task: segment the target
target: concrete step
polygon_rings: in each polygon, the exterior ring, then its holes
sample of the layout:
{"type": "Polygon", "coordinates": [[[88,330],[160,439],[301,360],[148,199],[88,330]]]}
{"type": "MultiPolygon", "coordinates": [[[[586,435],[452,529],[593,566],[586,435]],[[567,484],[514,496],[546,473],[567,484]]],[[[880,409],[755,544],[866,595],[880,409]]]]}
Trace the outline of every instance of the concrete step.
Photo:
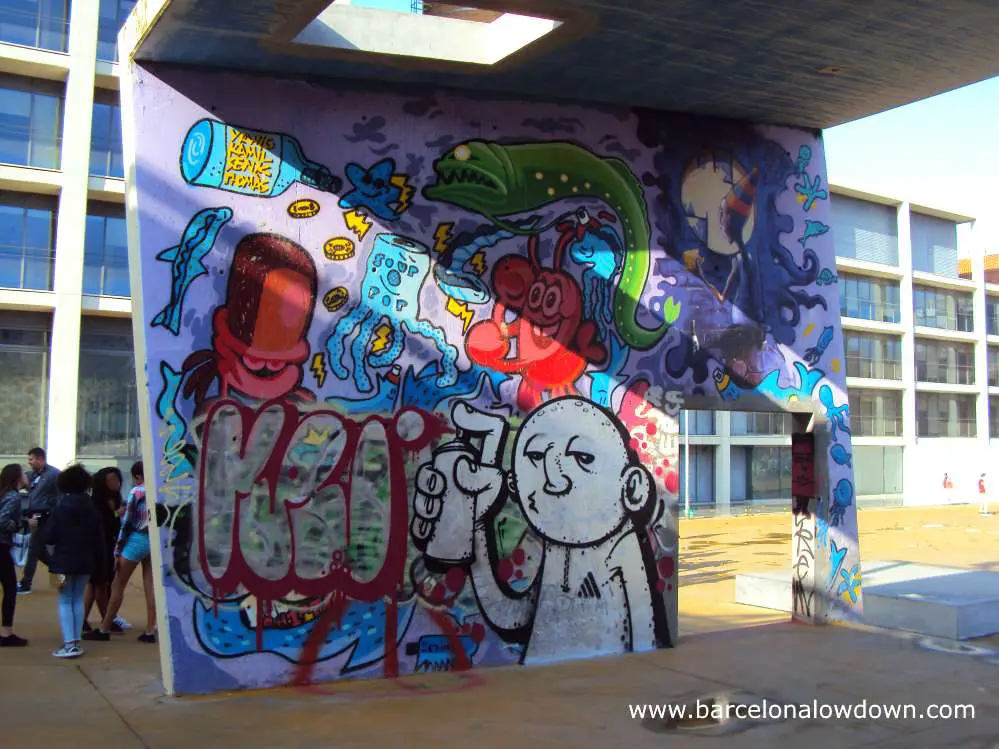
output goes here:
{"type": "MultiPolygon", "coordinates": [[[[863,599],[864,619],[867,624],[956,640],[965,640],[999,633],[999,572],[995,572],[926,565],[899,561],[871,561],[863,564],[863,599]]],[[[789,570],[744,573],[736,576],[736,603],[787,612],[791,610],[791,572],[789,563],[789,570]]]]}

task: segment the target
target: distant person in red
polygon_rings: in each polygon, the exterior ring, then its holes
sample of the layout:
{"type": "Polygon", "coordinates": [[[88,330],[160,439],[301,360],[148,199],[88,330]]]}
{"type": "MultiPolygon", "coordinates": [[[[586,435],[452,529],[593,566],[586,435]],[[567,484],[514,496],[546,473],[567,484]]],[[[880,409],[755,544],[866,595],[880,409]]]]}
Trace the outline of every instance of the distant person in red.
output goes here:
{"type": "Polygon", "coordinates": [[[978,489],[980,497],[980,514],[985,515],[989,515],[987,488],[986,485],[986,474],[982,473],[979,478],[978,485],[978,489]]]}
{"type": "Polygon", "coordinates": [[[952,489],[953,485],[948,473],[944,473],[943,488],[946,489],[952,489]]]}

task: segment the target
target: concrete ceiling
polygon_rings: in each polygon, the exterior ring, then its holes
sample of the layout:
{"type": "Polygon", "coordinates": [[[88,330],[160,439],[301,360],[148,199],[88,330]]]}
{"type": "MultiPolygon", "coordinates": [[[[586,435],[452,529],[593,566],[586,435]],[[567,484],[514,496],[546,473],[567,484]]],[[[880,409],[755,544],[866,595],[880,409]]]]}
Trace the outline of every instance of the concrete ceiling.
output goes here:
{"type": "Polygon", "coordinates": [[[817,128],[826,128],[999,75],[999,0],[614,0],[484,0],[457,5],[540,16],[564,22],[557,30],[493,66],[458,64],[293,43],[293,39],[330,4],[329,0],[143,0],[139,3],[137,60],[245,70],[268,74],[386,81],[398,84],[442,86],[526,97],[613,103],[817,128]]]}

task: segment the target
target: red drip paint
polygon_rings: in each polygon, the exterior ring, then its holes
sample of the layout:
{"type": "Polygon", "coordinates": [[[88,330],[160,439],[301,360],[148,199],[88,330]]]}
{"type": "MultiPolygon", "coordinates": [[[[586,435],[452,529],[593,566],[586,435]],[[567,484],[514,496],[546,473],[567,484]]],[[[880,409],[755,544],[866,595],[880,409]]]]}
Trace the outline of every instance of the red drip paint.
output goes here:
{"type": "Polygon", "coordinates": [[[348,601],[346,597],[334,594],[327,607],[316,621],[299,656],[299,662],[292,681],[293,686],[304,686],[312,683],[312,675],[321,647],[327,636],[339,623],[348,605],[348,601]]]}
{"type": "Polygon", "coordinates": [[[383,675],[388,678],[397,678],[399,674],[398,650],[396,646],[398,634],[398,604],[394,595],[385,605],[384,648],[383,675]]]}
{"type": "Polygon", "coordinates": [[[265,616],[269,614],[271,610],[271,602],[263,600],[257,600],[257,606],[255,628],[256,644],[257,652],[263,652],[263,640],[264,620],[265,616]]]}
{"type": "Polygon", "coordinates": [[[472,663],[460,640],[456,626],[452,619],[442,612],[434,609],[428,609],[428,614],[442,632],[447,636],[449,644],[455,657],[454,667],[452,670],[458,672],[466,671],[472,669],[472,663]]]}

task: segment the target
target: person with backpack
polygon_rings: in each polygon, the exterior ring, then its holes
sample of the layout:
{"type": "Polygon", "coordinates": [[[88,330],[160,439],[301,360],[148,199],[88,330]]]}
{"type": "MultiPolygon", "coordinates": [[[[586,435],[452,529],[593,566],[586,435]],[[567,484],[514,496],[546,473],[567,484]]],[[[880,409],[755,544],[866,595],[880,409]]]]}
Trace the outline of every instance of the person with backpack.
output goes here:
{"type": "Polygon", "coordinates": [[[84,654],[80,644],[84,619],[84,605],[87,586],[92,577],[99,580],[106,576],[105,547],[103,522],[89,495],[92,488],[92,476],[83,466],[76,465],[68,468],[57,477],[57,488],[61,495],[50,516],[43,533],[43,561],[58,580],[58,594],[59,618],[63,639],[63,646],[52,654],[59,658],[74,658],[84,654]]]}
{"type": "Polygon", "coordinates": [[[0,586],[3,590],[2,601],[0,605],[0,647],[22,647],[28,644],[27,640],[16,635],[13,630],[13,626],[17,595],[17,580],[13,554],[13,536],[24,532],[35,523],[22,518],[21,490],[27,487],[27,481],[21,466],[15,463],[4,466],[0,473],[0,586]]]}

